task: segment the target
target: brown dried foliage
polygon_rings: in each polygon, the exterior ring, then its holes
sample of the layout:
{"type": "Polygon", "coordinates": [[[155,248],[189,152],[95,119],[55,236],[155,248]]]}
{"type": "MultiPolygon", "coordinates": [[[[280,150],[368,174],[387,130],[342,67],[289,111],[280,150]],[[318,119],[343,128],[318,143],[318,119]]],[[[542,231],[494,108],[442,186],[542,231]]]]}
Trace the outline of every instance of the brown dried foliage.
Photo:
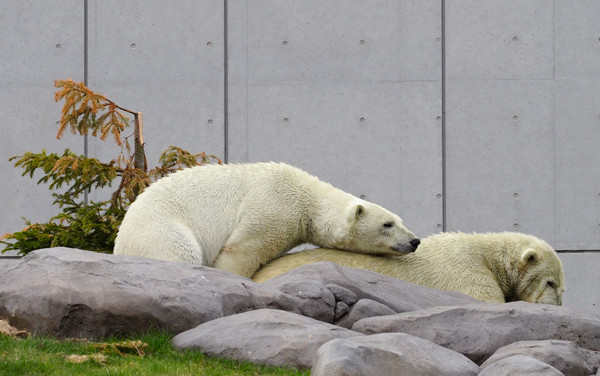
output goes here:
{"type": "Polygon", "coordinates": [[[55,94],[55,101],[58,102],[64,100],[59,127],[56,138],[60,138],[68,128],[73,134],[85,135],[90,134],[95,137],[100,137],[103,141],[111,134],[115,142],[121,147],[123,140],[121,134],[128,125],[129,119],[123,112],[127,112],[135,116],[135,112],[119,106],[104,96],[96,93],[85,86],[83,82],[75,82],[71,79],[64,80],[56,80],[55,85],[58,89],[55,94]]]}

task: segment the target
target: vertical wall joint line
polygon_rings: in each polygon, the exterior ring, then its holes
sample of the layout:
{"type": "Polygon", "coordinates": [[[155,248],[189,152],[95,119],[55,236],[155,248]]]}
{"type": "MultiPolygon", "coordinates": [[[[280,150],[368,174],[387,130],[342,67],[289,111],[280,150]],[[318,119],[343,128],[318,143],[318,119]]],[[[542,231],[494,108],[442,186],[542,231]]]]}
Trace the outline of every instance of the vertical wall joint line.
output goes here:
{"type": "Polygon", "coordinates": [[[445,12],[445,0],[441,0],[441,78],[441,90],[442,122],[441,126],[442,150],[442,231],[447,231],[447,170],[446,162],[447,158],[446,141],[446,64],[446,35],[445,12]]]}
{"type": "MultiPolygon", "coordinates": [[[[89,42],[88,33],[89,26],[88,19],[88,0],[84,0],[84,23],[83,21],[84,29],[84,52],[83,50],[84,58],[84,85],[87,86],[89,85],[88,80],[88,40],[89,42]]],[[[89,153],[88,140],[88,136],[86,133],[84,136],[84,155],[87,159],[89,153]]],[[[88,204],[89,197],[89,192],[87,189],[84,193],[84,205],[88,204]]]]}
{"type": "Polygon", "coordinates": [[[228,0],[224,0],[224,65],[223,63],[224,69],[224,109],[223,107],[224,115],[224,159],[223,157],[224,163],[228,163],[229,159],[228,157],[229,147],[228,143],[229,137],[228,132],[229,122],[229,118],[228,91],[228,0]]]}

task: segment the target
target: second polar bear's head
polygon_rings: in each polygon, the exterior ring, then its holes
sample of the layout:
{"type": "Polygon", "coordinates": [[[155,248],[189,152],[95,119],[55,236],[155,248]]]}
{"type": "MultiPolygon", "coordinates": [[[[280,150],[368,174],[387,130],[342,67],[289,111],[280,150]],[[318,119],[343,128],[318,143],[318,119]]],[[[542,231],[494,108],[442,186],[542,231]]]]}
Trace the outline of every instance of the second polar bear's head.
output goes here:
{"type": "Polygon", "coordinates": [[[516,300],[521,300],[538,303],[562,305],[562,294],[564,291],[564,278],[562,264],[552,247],[542,240],[532,237],[528,244],[523,244],[517,265],[517,283],[514,289],[513,296],[508,298],[507,301],[516,300]]]}
{"type": "Polygon", "coordinates": [[[342,249],[362,253],[378,255],[407,253],[415,251],[420,243],[420,241],[415,234],[405,227],[401,218],[382,207],[376,204],[361,200],[350,203],[346,216],[347,222],[346,224],[347,228],[343,241],[342,249]]]}

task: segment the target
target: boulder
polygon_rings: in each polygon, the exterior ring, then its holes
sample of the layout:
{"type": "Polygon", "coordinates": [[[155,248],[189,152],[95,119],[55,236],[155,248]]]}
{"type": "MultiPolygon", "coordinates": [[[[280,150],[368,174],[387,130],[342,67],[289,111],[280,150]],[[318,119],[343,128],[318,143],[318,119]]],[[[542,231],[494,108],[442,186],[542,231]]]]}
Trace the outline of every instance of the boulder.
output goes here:
{"type": "Polygon", "coordinates": [[[391,376],[400,374],[413,376],[446,375],[465,376],[478,374],[480,367],[462,355],[423,339],[402,333],[385,333],[374,335],[331,340],[320,347],[316,354],[311,372],[312,376],[359,376],[366,375],[391,376]]]}
{"type": "Polygon", "coordinates": [[[494,363],[480,372],[479,376],[550,376],[565,376],[565,374],[548,364],[527,356],[521,355],[513,355],[494,363]]]}
{"type": "Polygon", "coordinates": [[[546,340],[541,341],[526,341],[516,342],[500,348],[489,358],[481,365],[482,370],[500,360],[515,355],[524,355],[539,360],[552,366],[566,375],[573,376],[588,376],[594,374],[600,364],[600,356],[597,352],[584,349],[577,346],[572,341],[546,340]]]}
{"type": "Polygon", "coordinates": [[[172,339],[172,345],[179,349],[197,349],[206,354],[259,364],[303,368],[310,368],[315,354],[321,345],[333,339],[363,336],[363,334],[296,314],[279,310],[261,309],[217,319],[200,325],[195,328],[179,334],[172,339]]]}
{"type": "Polygon", "coordinates": [[[511,303],[480,303],[461,306],[439,307],[418,311],[378,317],[365,318],[352,325],[352,330],[368,334],[388,332],[402,332],[426,339],[462,354],[480,365],[499,348],[517,341],[554,339],[572,341],[578,346],[589,350],[600,351],[600,316],[581,312],[566,307],[520,302],[511,303]]]}
{"type": "Polygon", "coordinates": [[[438,306],[457,305],[481,302],[462,293],[434,289],[417,285],[388,276],[370,271],[340,266],[331,262],[320,262],[299,267],[260,284],[262,285],[290,292],[290,286],[297,286],[296,290],[301,291],[306,281],[318,281],[326,285],[336,285],[354,293],[357,299],[370,299],[387,306],[397,313],[414,311],[438,306]]]}
{"type": "Polygon", "coordinates": [[[368,297],[395,310],[416,309],[438,305],[459,304],[476,301],[464,295],[426,288],[368,271],[340,267],[332,263],[303,267],[299,274],[289,272],[286,277],[259,284],[247,278],[209,267],[151,259],[98,253],[68,248],[58,247],[34,251],[21,259],[8,263],[0,274],[0,318],[5,318],[15,327],[38,333],[63,337],[102,337],[107,335],[136,333],[154,327],[176,334],[210,320],[255,309],[266,308],[280,309],[318,319],[330,323],[344,318],[358,299],[368,297]]]}
{"type": "Polygon", "coordinates": [[[259,308],[277,308],[297,312],[296,308],[302,301],[275,289],[260,285],[246,278],[208,267],[127,256],[119,256],[58,247],[35,251],[4,268],[0,278],[0,317],[6,318],[14,327],[30,330],[35,333],[65,337],[101,337],[113,334],[126,334],[139,332],[154,327],[178,333],[217,318],[259,308]]]}

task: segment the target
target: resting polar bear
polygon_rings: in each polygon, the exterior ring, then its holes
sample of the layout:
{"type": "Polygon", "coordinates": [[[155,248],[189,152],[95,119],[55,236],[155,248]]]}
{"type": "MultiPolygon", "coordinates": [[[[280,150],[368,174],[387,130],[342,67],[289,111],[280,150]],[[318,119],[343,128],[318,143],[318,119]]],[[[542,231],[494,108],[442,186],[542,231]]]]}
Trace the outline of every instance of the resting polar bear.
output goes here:
{"type": "Polygon", "coordinates": [[[197,166],[179,171],[159,180],[144,191],[129,208],[119,229],[114,248],[114,254],[131,255],[211,266],[249,277],[264,263],[302,243],[312,243],[319,246],[375,254],[396,254],[414,251],[421,241],[403,225],[400,217],[375,204],[370,203],[342,191],[297,168],[285,164],[269,163],[250,164],[197,166]]]}
{"type": "Polygon", "coordinates": [[[381,257],[357,254],[334,250],[318,249],[304,251],[283,256],[267,264],[253,276],[254,280],[260,282],[270,279],[299,266],[324,261],[332,261],[339,265],[375,271],[417,284],[440,289],[462,292],[485,302],[504,302],[520,300],[529,302],[561,305],[564,288],[562,265],[554,250],[545,242],[531,235],[506,233],[469,234],[461,233],[441,233],[423,239],[416,252],[404,256],[392,257],[381,257]]]}

